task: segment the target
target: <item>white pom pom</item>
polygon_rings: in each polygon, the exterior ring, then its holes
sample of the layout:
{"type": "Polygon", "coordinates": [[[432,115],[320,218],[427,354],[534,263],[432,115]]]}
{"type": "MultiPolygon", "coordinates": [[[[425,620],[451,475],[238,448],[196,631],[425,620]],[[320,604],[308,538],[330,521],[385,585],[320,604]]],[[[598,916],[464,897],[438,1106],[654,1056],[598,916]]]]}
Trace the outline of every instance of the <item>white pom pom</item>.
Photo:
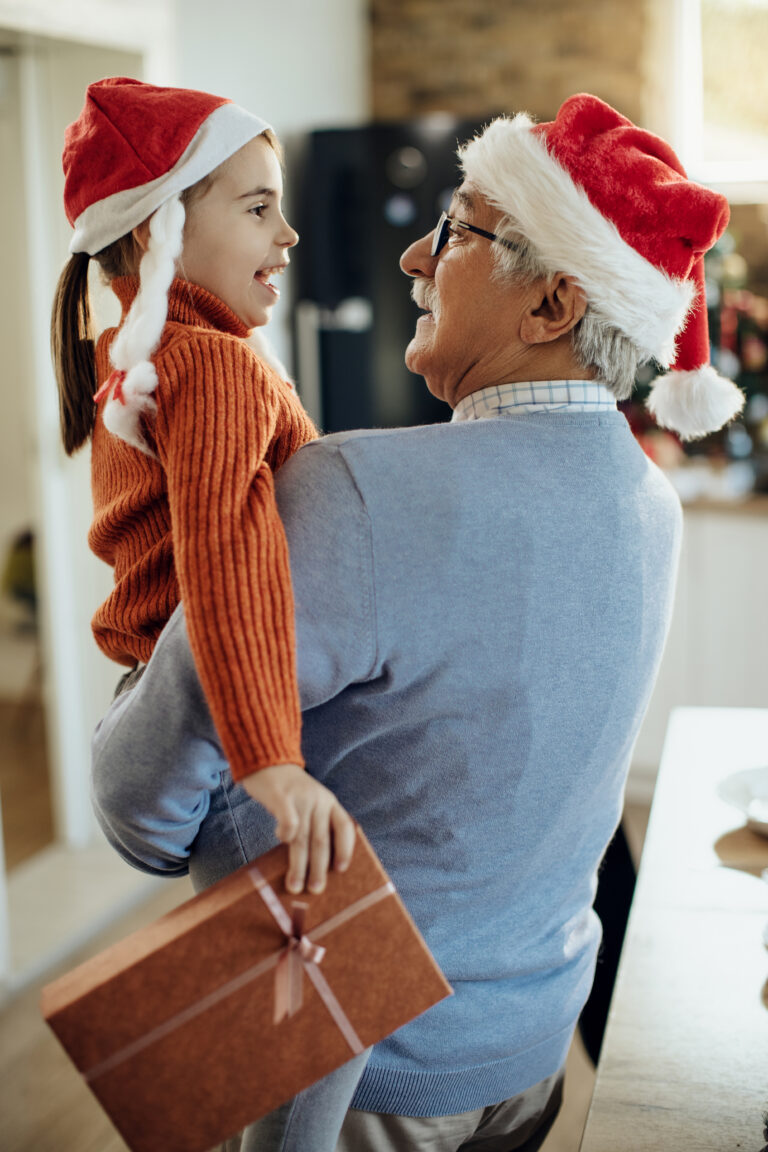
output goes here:
{"type": "Polygon", "coordinates": [[[106,428],[112,433],[129,444],[150,456],[156,456],[142,435],[140,418],[143,413],[155,413],[156,403],[152,396],[158,382],[156,371],[151,362],[144,360],[128,371],[120,386],[118,396],[122,395],[124,402],[113,394],[109,396],[104,406],[103,421],[106,428]]]}
{"type": "Polygon", "coordinates": [[[745,396],[733,382],[722,376],[710,364],[692,371],[672,371],[654,381],[647,406],[659,426],[675,431],[683,440],[697,439],[717,430],[740,413],[745,403],[745,396]]]}

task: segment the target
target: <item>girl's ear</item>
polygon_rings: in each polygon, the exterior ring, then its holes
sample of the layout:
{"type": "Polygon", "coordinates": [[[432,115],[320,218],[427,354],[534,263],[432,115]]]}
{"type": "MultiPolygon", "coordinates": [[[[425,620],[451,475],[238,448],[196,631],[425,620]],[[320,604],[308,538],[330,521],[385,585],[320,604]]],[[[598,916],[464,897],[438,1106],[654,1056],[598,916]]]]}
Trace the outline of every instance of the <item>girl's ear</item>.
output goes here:
{"type": "Polygon", "coordinates": [[[132,235],[136,244],[142,253],[146,252],[149,243],[150,227],[149,218],[132,230],[132,235]]]}

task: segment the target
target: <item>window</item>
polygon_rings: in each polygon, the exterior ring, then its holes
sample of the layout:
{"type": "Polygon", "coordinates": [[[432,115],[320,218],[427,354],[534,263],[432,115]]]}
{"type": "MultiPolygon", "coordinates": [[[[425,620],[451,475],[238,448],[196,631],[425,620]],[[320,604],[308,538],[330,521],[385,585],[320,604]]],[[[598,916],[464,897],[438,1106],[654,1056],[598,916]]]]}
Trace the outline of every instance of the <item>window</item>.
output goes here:
{"type": "Polygon", "coordinates": [[[768,199],[768,0],[678,0],[677,7],[677,147],[691,178],[717,186],[733,200],[754,202],[768,199]]]}

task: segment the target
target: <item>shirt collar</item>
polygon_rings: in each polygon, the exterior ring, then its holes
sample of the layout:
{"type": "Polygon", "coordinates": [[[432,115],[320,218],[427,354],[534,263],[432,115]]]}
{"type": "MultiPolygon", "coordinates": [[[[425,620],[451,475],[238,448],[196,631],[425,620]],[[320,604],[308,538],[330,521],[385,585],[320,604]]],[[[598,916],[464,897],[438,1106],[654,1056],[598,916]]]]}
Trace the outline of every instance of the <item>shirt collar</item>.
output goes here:
{"type": "Polygon", "coordinates": [[[616,398],[605,384],[594,380],[552,380],[548,381],[516,382],[484,388],[472,393],[460,400],[453,412],[452,422],[495,417],[507,411],[534,413],[556,411],[581,412],[595,412],[617,410],[616,398]]]}

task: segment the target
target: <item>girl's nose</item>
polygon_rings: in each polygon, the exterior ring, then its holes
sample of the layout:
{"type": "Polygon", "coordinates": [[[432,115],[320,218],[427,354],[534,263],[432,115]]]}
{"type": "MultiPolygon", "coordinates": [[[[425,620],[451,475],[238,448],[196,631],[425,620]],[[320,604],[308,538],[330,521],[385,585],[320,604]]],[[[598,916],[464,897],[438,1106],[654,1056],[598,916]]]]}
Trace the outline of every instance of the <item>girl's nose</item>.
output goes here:
{"type": "Polygon", "coordinates": [[[288,248],[295,246],[299,240],[299,235],[293,227],[288,222],[284,220],[284,227],[280,237],[277,242],[280,246],[288,248]]]}

